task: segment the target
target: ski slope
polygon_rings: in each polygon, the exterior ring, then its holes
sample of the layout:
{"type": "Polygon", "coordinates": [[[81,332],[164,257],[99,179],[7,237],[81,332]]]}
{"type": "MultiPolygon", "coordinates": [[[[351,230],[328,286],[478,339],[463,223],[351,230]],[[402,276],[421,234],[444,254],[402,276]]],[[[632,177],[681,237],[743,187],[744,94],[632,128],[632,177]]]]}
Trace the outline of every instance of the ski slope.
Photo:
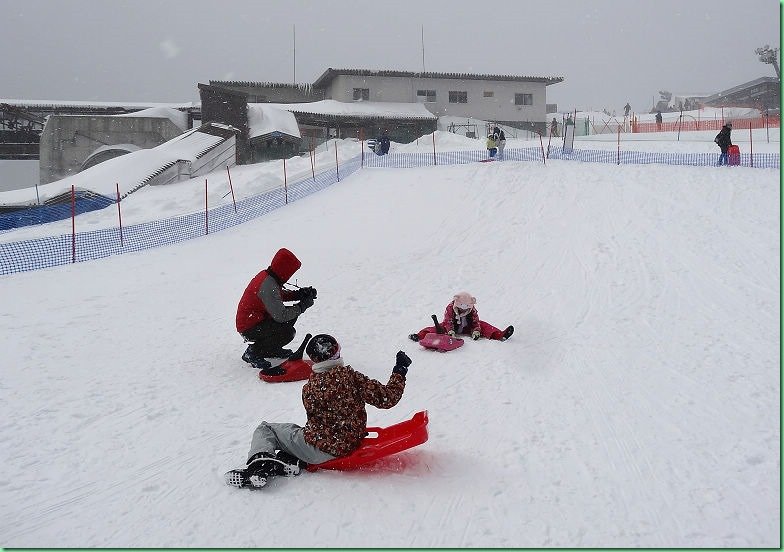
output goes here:
{"type": "Polygon", "coordinates": [[[3,352],[0,503],[0,545],[7,547],[742,547],[780,547],[780,171],[734,167],[620,166],[550,161],[546,164],[509,162],[409,169],[365,169],[329,188],[241,226],[174,246],[0,278],[0,346],[3,352]],[[298,334],[328,332],[340,340],[346,362],[370,376],[385,381],[401,348],[413,358],[403,399],[390,411],[367,408],[371,425],[389,425],[425,408],[430,414],[430,441],[378,464],[373,472],[326,472],[276,480],[258,493],[225,486],[222,473],[243,464],[253,431],[260,420],[305,423],[299,383],[266,384],[239,358],[245,347],[234,329],[235,306],[248,280],[284,245],[304,262],[296,281],[319,288],[318,300],[297,322],[298,334]],[[430,313],[441,313],[454,292],[466,289],[477,297],[480,317],[499,327],[515,324],[515,335],[505,343],[481,340],[444,355],[425,350],[405,337],[429,323],[430,313]]]}

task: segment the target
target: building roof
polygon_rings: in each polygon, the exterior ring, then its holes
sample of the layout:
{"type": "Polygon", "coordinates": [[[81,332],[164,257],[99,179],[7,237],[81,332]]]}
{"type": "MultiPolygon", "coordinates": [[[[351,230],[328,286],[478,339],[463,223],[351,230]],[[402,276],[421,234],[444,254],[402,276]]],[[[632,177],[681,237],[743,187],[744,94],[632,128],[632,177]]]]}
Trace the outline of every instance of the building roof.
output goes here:
{"type": "Polygon", "coordinates": [[[541,82],[547,85],[558,83],[563,81],[565,77],[557,76],[543,77],[527,76],[459,73],[417,72],[390,70],[348,69],[340,69],[328,68],[313,84],[313,88],[326,88],[333,79],[340,75],[387,77],[422,78],[432,78],[466,80],[482,80],[524,82],[541,82]]]}
{"type": "Polygon", "coordinates": [[[199,106],[199,103],[190,102],[180,103],[126,102],[107,102],[85,101],[55,100],[38,100],[16,99],[0,99],[0,103],[6,104],[17,107],[28,108],[82,108],[109,109],[113,108],[137,110],[160,107],[166,107],[176,109],[191,109],[199,106]]]}
{"type": "Polygon", "coordinates": [[[343,102],[332,100],[323,100],[314,102],[283,104],[249,104],[249,106],[258,105],[271,106],[294,113],[306,115],[320,116],[329,119],[343,118],[389,120],[400,120],[407,119],[430,120],[434,121],[438,118],[427,110],[423,104],[416,103],[375,102],[369,101],[343,102]]]}
{"type": "Polygon", "coordinates": [[[773,84],[780,87],[780,80],[774,77],[764,76],[730,88],[711,95],[705,98],[705,102],[709,102],[716,101],[726,96],[745,91],[751,88],[764,84],[773,84]]]}
{"type": "Polygon", "coordinates": [[[259,88],[277,88],[299,90],[307,92],[312,89],[312,85],[308,83],[282,83],[270,82],[248,81],[209,80],[209,84],[213,86],[226,87],[239,87],[246,88],[250,87],[259,88]]]}

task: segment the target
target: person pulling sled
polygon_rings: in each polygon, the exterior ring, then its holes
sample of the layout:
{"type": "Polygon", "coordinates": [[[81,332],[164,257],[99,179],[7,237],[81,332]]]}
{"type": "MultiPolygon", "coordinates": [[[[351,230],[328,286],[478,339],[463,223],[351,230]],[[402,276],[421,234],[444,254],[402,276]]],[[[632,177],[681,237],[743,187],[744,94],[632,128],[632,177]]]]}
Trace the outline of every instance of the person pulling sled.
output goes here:
{"type": "Polygon", "coordinates": [[[294,325],[300,315],[313,305],[318,291],[312,287],[305,287],[293,290],[282,287],[301,266],[301,262],[292,252],[283,247],[277,251],[268,268],[258,273],[248,284],[239,302],[236,315],[236,330],[249,343],[242,357],[244,361],[270,375],[279,375],[283,373],[282,369],[274,368],[268,358],[287,358],[292,355],[292,350],[284,348],[297,335],[294,325]],[[295,304],[286,306],[283,302],[299,301],[295,304]]]}
{"type": "Polygon", "coordinates": [[[365,403],[381,409],[390,409],[398,403],[405,389],[406,375],[412,360],[402,351],[398,352],[388,382],[383,384],[353,369],[342,360],[340,346],[335,338],[326,334],[318,334],[307,343],[306,353],[313,362],[312,372],[302,390],[302,400],[308,419],[304,427],[291,423],[270,423],[263,420],[253,434],[245,468],[232,470],[225,475],[226,483],[236,487],[263,487],[270,477],[297,475],[310,464],[318,464],[350,454],[359,447],[367,432],[367,415],[365,403]]]}

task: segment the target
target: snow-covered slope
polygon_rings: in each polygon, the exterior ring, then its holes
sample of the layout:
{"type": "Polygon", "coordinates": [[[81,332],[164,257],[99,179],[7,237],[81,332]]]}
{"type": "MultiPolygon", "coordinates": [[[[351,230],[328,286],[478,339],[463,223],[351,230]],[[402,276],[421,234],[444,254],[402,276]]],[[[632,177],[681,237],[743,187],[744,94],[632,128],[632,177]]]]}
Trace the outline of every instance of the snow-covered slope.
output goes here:
{"type": "Polygon", "coordinates": [[[3,352],[0,505],[0,543],[16,547],[778,547],[780,531],[780,309],[779,172],[768,169],[606,165],[550,161],[546,164],[509,162],[409,169],[364,169],[332,187],[241,226],[174,246],[1,278],[0,348],[3,352]],[[305,423],[299,383],[265,384],[240,358],[244,346],[233,325],[236,303],[247,282],[282,245],[291,248],[304,262],[296,281],[319,288],[317,303],[297,322],[298,333],[328,332],[339,338],[347,363],[375,378],[386,380],[400,348],[413,358],[403,401],[389,412],[368,407],[371,424],[388,425],[424,408],[430,411],[430,440],[381,464],[372,472],[308,474],[275,481],[261,492],[239,491],[223,484],[222,472],[243,463],[253,429],[261,420],[305,423]],[[463,288],[476,296],[481,317],[496,326],[516,325],[508,342],[470,341],[453,353],[435,354],[406,339],[463,288]]]}

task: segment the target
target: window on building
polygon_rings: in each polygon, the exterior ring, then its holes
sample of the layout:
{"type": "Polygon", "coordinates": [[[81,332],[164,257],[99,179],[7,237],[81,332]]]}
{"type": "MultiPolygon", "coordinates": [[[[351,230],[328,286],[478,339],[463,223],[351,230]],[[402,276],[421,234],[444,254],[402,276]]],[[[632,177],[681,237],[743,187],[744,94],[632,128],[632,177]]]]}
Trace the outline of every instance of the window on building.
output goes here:
{"type": "Polygon", "coordinates": [[[515,95],[515,105],[533,105],[533,94],[517,93],[515,95]]]}
{"type": "Polygon", "coordinates": [[[467,96],[467,91],[449,91],[449,103],[468,103],[467,96]]]}
{"type": "Polygon", "coordinates": [[[417,102],[436,102],[436,90],[417,90],[417,102]]]}
{"type": "Polygon", "coordinates": [[[490,91],[486,90],[483,93],[483,97],[486,98],[490,98],[494,97],[494,91],[490,91]]]}
{"type": "Polygon", "coordinates": [[[369,100],[369,88],[353,88],[353,100],[369,100]]]}

